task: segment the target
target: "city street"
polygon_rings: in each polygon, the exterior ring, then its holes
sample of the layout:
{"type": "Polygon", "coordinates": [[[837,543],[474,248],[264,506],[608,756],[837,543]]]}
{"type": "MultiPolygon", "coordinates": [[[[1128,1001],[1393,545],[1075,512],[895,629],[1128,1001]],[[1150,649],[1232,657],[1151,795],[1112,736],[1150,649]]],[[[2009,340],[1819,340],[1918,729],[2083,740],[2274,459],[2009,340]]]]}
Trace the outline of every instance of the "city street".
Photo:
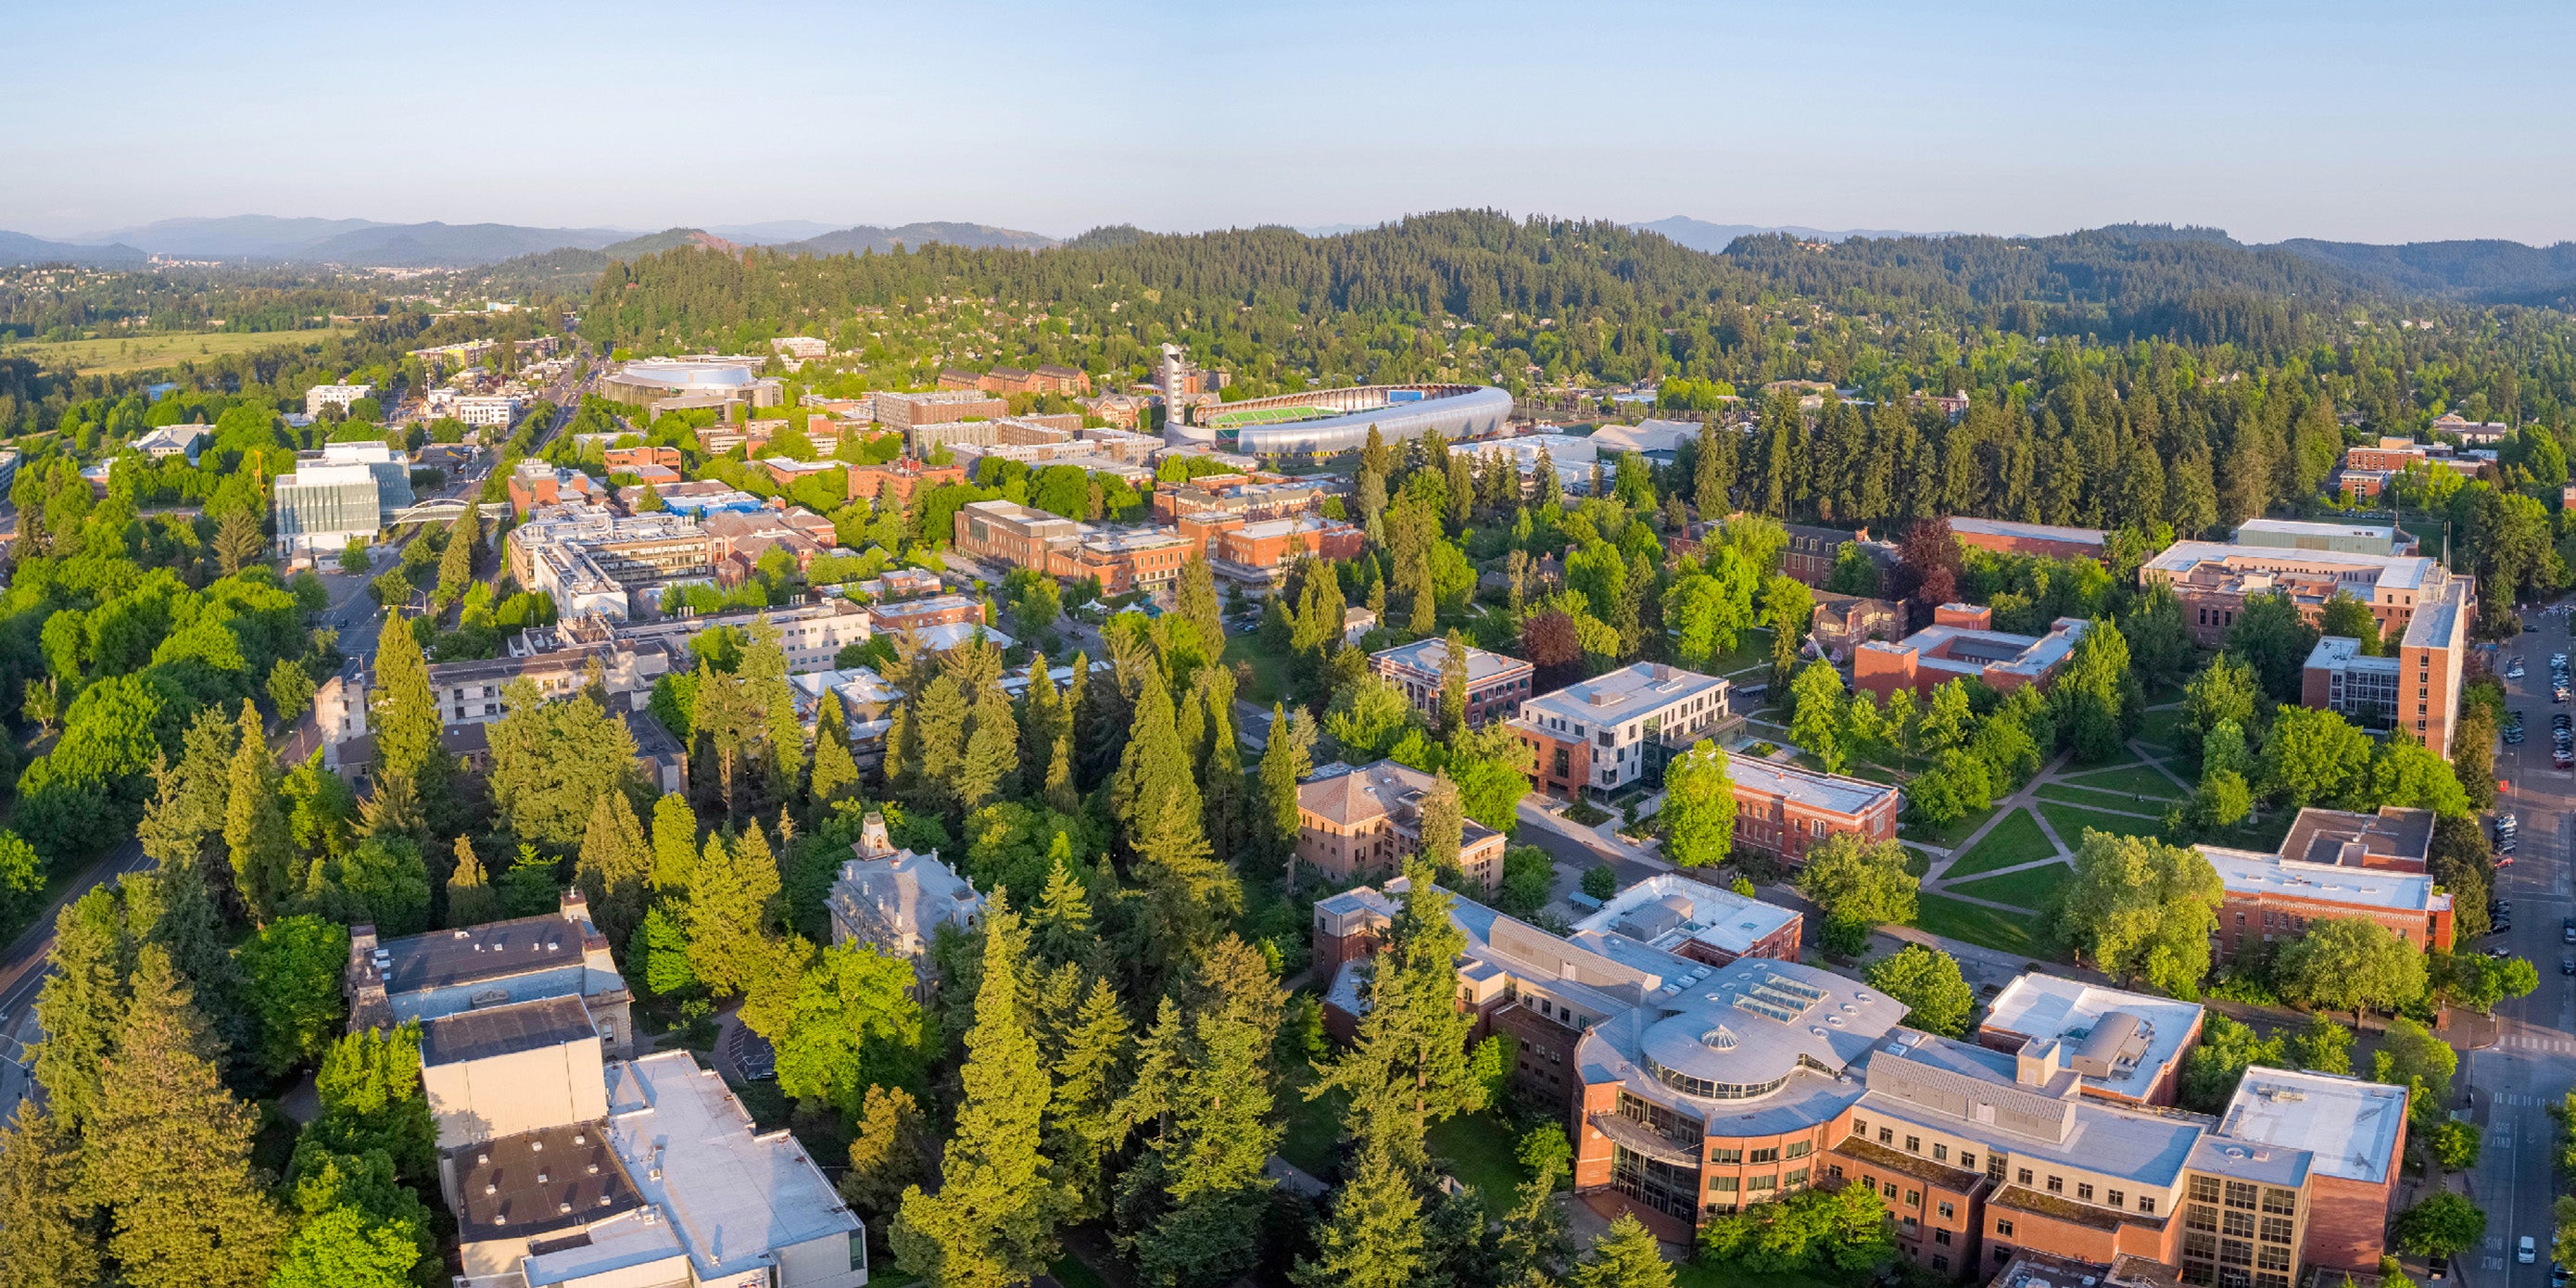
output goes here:
{"type": "Polygon", "coordinates": [[[2511,903],[2512,930],[2460,947],[2465,952],[2500,947],[2535,963],[2541,987],[2528,998],[2507,1000],[2497,1008],[2503,1034],[2494,1049],[2463,1052],[2459,1079],[2484,1136],[2483,1153],[2468,1188],[2490,1219],[2484,1247],[2461,1257],[2461,1275],[2483,1288],[2546,1288],[2552,1230],[2552,1142],[2557,1128],[2546,1110],[2576,1085],[2576,978],[2562,973],[2561,964],[2576,948],[2564,942],[2563,920],[2576,911],[2570,884],[2570,818],[2576,807],[2576,776],[2550,766],[2550,715],[2575,709],[2550,702],[2548,659],[2570,649],[2567,616],[2526,614],[2540,629],[2502,644],[2494,661],[2500,675],[2517,654],[2527,670],[2523,679],[2506,679],[2510,709],[2525,716],[2526,741],[2500,748],[2496,773],[2512,787],[2498,802],[2521,820],[2517,863],[2498,872],[2495,895],[2511,903]],[[2522,1235],[2531,1235],[2544,1253],[2532,1266],[2515,1263],[2512,1250],[2522,1235]]]}

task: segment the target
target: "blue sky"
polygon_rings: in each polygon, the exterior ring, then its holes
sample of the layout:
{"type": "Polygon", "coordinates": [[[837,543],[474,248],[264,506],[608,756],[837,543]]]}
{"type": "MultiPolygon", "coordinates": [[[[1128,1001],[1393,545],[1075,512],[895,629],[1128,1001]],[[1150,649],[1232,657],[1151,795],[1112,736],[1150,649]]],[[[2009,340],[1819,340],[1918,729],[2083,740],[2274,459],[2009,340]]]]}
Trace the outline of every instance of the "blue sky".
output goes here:
{"type": "Polygon", "coordinates": [[[2386,241],[2492,236],[2539,242],[2576,238],[2576,86],[2558,60],[2576,43],[2576,5],[2525,3],[1906,3],[1836,0],[1768,4],[1484,3],[869,4],[838,0],[413,5],[0,0],[12,54],[0,104],[0,227],[61,237],[184,215],[266,214],[649,228],[807,218],[834,225],[962,219],[1062,234],[1121,220],[1156,229],[1360,222],[1458,205],[1642,220],[1682,213],[1712,222],[2042,233],[2130,220],[2218,225],[2249,241],[2301,236],[2386,241]]]}

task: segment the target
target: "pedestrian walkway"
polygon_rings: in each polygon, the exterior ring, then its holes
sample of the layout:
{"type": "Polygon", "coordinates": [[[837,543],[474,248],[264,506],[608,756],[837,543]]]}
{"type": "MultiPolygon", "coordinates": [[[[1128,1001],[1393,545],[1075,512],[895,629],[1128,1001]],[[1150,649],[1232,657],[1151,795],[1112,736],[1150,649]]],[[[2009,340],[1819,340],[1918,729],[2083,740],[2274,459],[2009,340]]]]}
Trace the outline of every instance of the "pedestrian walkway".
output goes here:
{"type": "Polygon", "coordinates": [[[2571,1039],[2568,1035],[2545,1031],[2524,1031],[2506,1034],[2496,1042],[2496,1049],[2559,1054],[2576,1054],[2576,1039],[2571,1039]]]}
{"type": "Polygon", "coordinates": [[[2044,912],[2052,894],[2072,872],[2071,862],[2087,827],[2139,836],[2159,833],[2166,810],[2189,799],[2193,787],[2174,767],[2174,753],[2159,745],[2132,738],[2115,764],[2076,765],[2071,753],[2060,753],[2026,784],[1996,802],[1990,815],[1956,845],[1946,848],[1911,842],[1931,860],[1920,887],[1923,892],[1987,909],[2027,915],[2044,912]]]}

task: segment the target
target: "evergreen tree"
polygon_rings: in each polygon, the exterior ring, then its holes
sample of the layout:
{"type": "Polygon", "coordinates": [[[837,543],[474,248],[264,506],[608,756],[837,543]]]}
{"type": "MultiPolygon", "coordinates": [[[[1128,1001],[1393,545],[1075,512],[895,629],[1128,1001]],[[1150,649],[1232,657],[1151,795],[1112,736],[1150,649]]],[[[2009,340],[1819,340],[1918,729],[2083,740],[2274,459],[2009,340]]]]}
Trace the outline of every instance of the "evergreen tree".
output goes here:
{"type": "Polygon", "coordinates": [[[467,585],[472,582],[477,548],[481,542],[479,507],[468,504],[452,523],[441,558],[437,589],[439,600],[451,603],[464,595],[467,585]]]}
{"type": "Polygon", "coordinates": [[[1051,1065],[1056,1083],[1044,1123],[1043,1148],[1066,1195],[1065,1220],[1076,1224],[1096,1219],[1104,1209],[1107,1177],[1104,1170],[1121,1137],[1115,1116],[1115,1093],[1121,1084],[1125,1053],[1130,1043],[1130,1024],[1114,990],[1105,978],[1094,978],[1088,993],[1080,999],[1078,1014],[1056,1017],[1066,1032],[1051,1065]]]}
{"type": "Polygon", "coordinates": [[[952,675],[942,674],[930,681],[917,700],[902,705],[918,708],[912,712],[912,739],[919,748],[918,764],[919,788],[913,802],[945,813],[955,811],[959,771],[965,755],[971,709],[968,698],[952,675]]]}
{"type": "Polygon", "coordinates": [[[1463,807],[1457,787],[1444,770],[1437,775],[1431,787],[1426,791],[1420,813],[1421,857],[1423,863],[1445,880],[1456,880],[1460,870],[1460,852],[1463,835],[1463,807]]]}
{"type": "MultiPolygon", "coordinates": [[[[1148,1146],[1151,1156],[1122,1185],[1151,1177],[1163,1206],[1158,1216],[1129,1240],[1145,1278],[1156,1284],[1216,1288],[1251,1270],[1257,1258],[1259,1216],[1271,1185],[1262,1168],[1283,1134],[1273,1120],[1271,1057],[1285,1003],[1265,957],[1237,937],[1227,936],[1201,959],[1183,990],[1183,1007],[1189,1017],[1186,1038],[1173,1031],[1177,1012],[1158,1014],[1157,1067],[1140,1071],[1132,1093],[1145,1104],[1121,1111],[1120,1118],[1137,1122],[1150,1107],[1164,1123],[1148,1146]]],[[[1130,1221],[1142,1203],[1129,1200],[1130,1221]]]]}
{"type": "Polygon", "coordinates": [[[959,759],[952,791],[960,812],[971,813],[997,798],[1016,795],[1019,734],[1011,703],[996,682],[981,686],[974,701],[972,721],[959,759]]]}
{"type": "Polygon", "coordinates": [[[654,804],[652,823],[653,866],[651,883],[655,893],[673,895],[684,894],[696,865],[698,850],[697,821],[685,797],[677,792],[663,794],[654,804]]]}
{"type": "Polygon", "coordinates": [[[745,994],[765,975],[781,883],[776,863],[761,828],[755,822],[728,847],[721,836],[709,834],[682,908],[682,926],[688,938],[688,956],[695,978],[719,995],[745,994]]]}
{"type": "Polygon", "coordinates": [[[1259,770],[1259,802],[1257,812],[1263,839],[1275,860],[1285,863],[1293,854],[1299,831],[1298,781],[1311,770],[1311,751],[1315,734],[1312,719],[1301,706],[1292,719],[1280,703],[1274,703],[1268,728],[1268,738],[1259,770]]]}
{"type": "Polygon", "coordinates": [[[1452,627],[1444,642],[1440,712],[1440,730],[1443,735],[1453,739],[1464,733],[1467,727],[1468,672],[1467,649],[1461,632],[1452,627]]]}
{"type": "Polygon", "coordinates": [[[1202,788],[1204,828],[1218,861],[1230,863],[1239,852],[1249,827],[1248,785],[1241,761],[1241,745],[1234,720],[1235,688],[1233,674],[1220,667],[1204,667],[1195,677],[1193,699],[1203,715],[1203,747],[1197,752],[1197,779],[1202,788]]]}
{"type": "Polygon", "coordinates": [[[1352,1097],[1345,1120],[1351,1134],[1370,1150],[1384,1152],[1414,1174],[1425,1169],[1425,1134],[1435,1122],[1483,1107],[1486,1088],[1470,1071],[1465,1045],[1473,1020],[1456,1008],[1455,957],[1465,949],[1465,937],[1451,919],[1452,895],[1435,884],[1432,869],[1418,862],[1407,867],[1408,886],[1363,994],[1368,1008],[1361,1021],[1357,1041],[1306,1092],[1311,1099],[1336,1086],[1352,1097]]]}
{"type": "Polygon", "coordinates": [[[859,771],[850,747],[842,706],[836,697],[822,702],[818,719],[809,792],[819,814],[827,815],[832,807],[842,801],[856,797],[859,785],[859,771]]]}
{"type": "Polygon", "coordinates": [[[1214,585],[1212,569],[1204,557],[1193,557],[1184,565],[1176,594],[1175,610],[1172,618],[1181,629],[1175,631],[1176,638],[1186,636],[1188,649],[1199,664],[1214,662],[1222,654],[1224,642],[1220,602],[1214,585]]]}
{"type": "Polygon", "coordinates": [[[241,707],[239,743],[230,767],[225,833],[237,893],[254,923],[263,924],[282,913],[299,884],[292,867],[291,841],[279,801],[279,778],[256,709],[246,700],[241,707]]]}
{"type": "Polygon", "coordinates": [[[641,919],[648,898],[654,857],[630,802],[622,791],[610,791],[599,796],[585,830],[577,860],[575,883],[583,892],[595,925],[612,942],[624,942],[641,919]]]}
{"type": "Polygon", "coordinates": [[[1097,944],[1089,893],[1072,871],[1069,850],[1054,854],[1046,883],[1031,914],[1033,947],[1038,961],[1049,971],[1086,960],[1097,944]]]}
{"type": "Polygon", "coordinates": [[[99,1112],[85,1134],[84,1191],[111,1214],[107,1249],[134,1288],[254,1288],[265,1283],[286,1235],[286,1222],[267,1197],[267,1181],[250,1160],[259,1115],[226,1092],[205,1050],[206,1036],[186,986],[157,946],[145,946],[137,955],[132,999],[105,1074],[99,1112]]]}
{"type": "Polygon", "coordinates": [[[401,779],[425,802],[443,802],[449,774],[448,760],[440,740],[441,727],[436,698],[426,675],[426,661],[408,620],[390,611],[380,630],[369,724],[375,738],[375,776],[380,793],[388,780],[401,779]]]}
{"type": "Polygon", "coordinates": [[[1569,1280],[1570,1288],[1673,1288],[1674,1278],[1670,1265],[1663,1259],[1657,1240],[1632,1213],[1623,1213],[1594,1242],[1590,1259],[1576,1266],[1569,1280]]]}
{"type": "Polygon", "coordinates": [[[91,1288],[103,1281],[98,1248],[90,1229],[91,1206],[79,1195],[79,1144],[38,1107],[34,1097],[22,1098],[7,1128],[0,1131],[0,1267],[7,1267],[10,1283],[28,1288],[91,1288]]]}
{"type": "Polygon", "coordinates": [[[926,1143],[928,1127],[914,1098],[904,1089],[871,1085],[867,1090],[861,1114],[853,1127],[848,1156],[850,1167],[837,1187],[841,1196],[878,1223],[894,1214],[906,1190],[916,1187],[929,1173],[926,1143]]]}
{"type": "Polygon", "coordinates": [[[807,761],[802,723],[795,710],[794,691],[788,679],[789,669],[778,628],[763,614],[753,622],[751,644],[744,650],[740,673],[746,699],[754,710],[768,753],[772,784],[776,798],[785,799],[795,795],[807,761]]]}
{"type": "Polygon", "coordinates": [[[932,1196],[915,1187],[906,1190],[891,1237],[899,1267],[939,1288],[1004,1288],[1043,1272],[1056,1251],[1056,1226],[1066,1198],[1041,1147],[1042,1124],[1051,1098],[1051,1080],[1040,1060],[1026,974],[1027,933],[998,891],[985,930],[982,969],[961,1077],[961,1103],[944,1154],[940,1190],[932,1196]]]}
{"type": "Polygon", "coordinates": [[[454,928],[465,928],[487,923],[498,918],[500,911],[499,893],[488,884],[483,864],[467,839],[460,836],[455,841],[455,864],[445,883],[447,926],[454,928]]]}
{"type": "Polygon", "coordinates": [[[69,1132],[85,1135],[99,1111],[103,1093],[102,1067],[124,1025],[129,996],[126,982],[136,950],[114,895],[105,887],[93,887],[58,913],[51,974],[46,977],[38,995],[36,1018],[45,1038],[34,1049],[30,1070],[45,1090],[49,1113],[69,1132]]]}
{"type": "Polygon", "coordinates": [[[1299,1261],[1290,1278],[1300,1288],[1416,1288],[1425,1260],[1425,1236],[1420,1200],[1406,1169],[1398,1164],[1385,1141],[1370,1143],[1335,1199],[1333,1214],[1319,1234],[1315,1259],[1299,1261]]]}
{"type": "Polygon", "coordinates": [[[193,984],[194,994],[218,1041],[218,1064],[226,1063],[229,1054],[247,1048],[254,1036],[248,1011],[238,1002],[242,981],[222,912],[198,870],[189,865],[123,877],[121,884],[126,906],[126,920],[138,942],[157,944],[169,953],[174,968],[193,984]]]}
{"type": "Polygon", "coordinates": [[[1114,796],[1134,860],[1134,873],[1145,894],[1148,933],[1156,947],[1155,958],[1168,964],[1189,960],[1241,906],[1241,891],[1231,872],[1213,858],[1205,832],[1200,795],[1189,756],[1181,744],[1170,694],[1159,681],[1149,675],[1142,686],[1136,716],[1114,796]]]}

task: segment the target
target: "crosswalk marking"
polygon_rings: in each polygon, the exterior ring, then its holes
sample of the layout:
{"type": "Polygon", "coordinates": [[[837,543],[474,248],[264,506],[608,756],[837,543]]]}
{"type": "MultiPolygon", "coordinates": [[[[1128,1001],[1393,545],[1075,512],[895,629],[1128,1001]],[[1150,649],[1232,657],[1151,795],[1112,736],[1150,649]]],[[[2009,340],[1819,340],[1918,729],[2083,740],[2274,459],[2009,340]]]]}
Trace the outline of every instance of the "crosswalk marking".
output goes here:
{"type": "Polygon", "coordinates": [[[2497,1045],[2502,1049],[2564,1054],[2576,1054],[2576,1041],[2562,1036],[2522,1034],[2517,1033],[2504,1036],[2497,1045]]]}

